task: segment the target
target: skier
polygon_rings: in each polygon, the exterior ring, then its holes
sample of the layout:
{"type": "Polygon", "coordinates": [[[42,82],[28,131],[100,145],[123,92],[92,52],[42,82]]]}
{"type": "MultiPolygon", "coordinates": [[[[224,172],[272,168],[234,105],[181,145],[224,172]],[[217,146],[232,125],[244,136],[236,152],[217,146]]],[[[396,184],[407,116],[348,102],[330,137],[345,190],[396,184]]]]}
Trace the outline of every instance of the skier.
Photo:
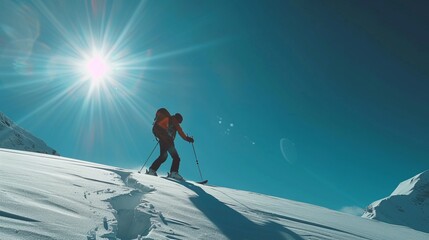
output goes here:
{"type": "Polygon", "coordinates": [[[179,155],[175,147],[174,143],[176,132],[186,141],[193,143],[194,139],[186,135],[181,128],[180,123],[182,123],[183,119],[182,115],[179,112],[172,116],[169,113],[165,108],[162,108],[157,111],[153,128],[152,129],[153,133],[158,140],[160,145],[160,154],[158,158],[153,162],[149,169],[146,173],[150,175],[157,176],[156,172],[161,165],[165,162],[167,158],[169,153],[173,159],[170,171],[169,177],[179,180],[183,180],[183,177],[178,173],[180,161],[179,155]]]}

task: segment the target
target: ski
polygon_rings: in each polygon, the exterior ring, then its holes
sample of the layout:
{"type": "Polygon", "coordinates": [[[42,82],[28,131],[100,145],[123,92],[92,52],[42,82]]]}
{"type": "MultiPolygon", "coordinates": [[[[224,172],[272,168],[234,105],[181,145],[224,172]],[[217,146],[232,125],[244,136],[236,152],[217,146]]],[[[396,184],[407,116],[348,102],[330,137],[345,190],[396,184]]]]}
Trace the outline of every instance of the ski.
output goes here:
{"type": "MultiPolygon", "coordinates": [[[[171,180],[177,182],[188,182],[188,181],[184,179],[182,180],[176,179],[172,177],[170,177],[170,173],[167,173],[167,176],[162,176],[160,177],[168,180],[171,180]]],[[[208,180],[203,180],[201,181],[194,181],[194,182],[199,184],[204,185],[208,183],[208,180]]],[[[146,175],[155,176],[159,176],[155,174],[156,175],[149,174],[149,172],[147,169],[145,173],[146,175]]]]}
{"type": "Polygon", "coordinates": [[[204,185],[208,183],[208,180],[205,180],[197,182],[196,183],[204,185]]]}
{"type": "MultiPolygon", "coordinates": [[[[185,182],[189,183],[189,181],[185,180],[186,179],[180,180],[176,179],[169,176],[169,174],[166,176],[160,177],[162,178],[176,182],[181,183],[181,182],[185,182]]],[[[208,183],[208,180],[205,180],[201,181],[192,181],[198,184],[204,185],[208,183]]]]}

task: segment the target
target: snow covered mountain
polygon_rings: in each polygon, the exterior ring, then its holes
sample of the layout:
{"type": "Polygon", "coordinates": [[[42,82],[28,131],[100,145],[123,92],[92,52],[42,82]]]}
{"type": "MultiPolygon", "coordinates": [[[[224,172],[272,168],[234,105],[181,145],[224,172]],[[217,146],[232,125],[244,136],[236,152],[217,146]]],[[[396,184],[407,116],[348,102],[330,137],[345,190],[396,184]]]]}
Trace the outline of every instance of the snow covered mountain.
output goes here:
{"type": "Polygon", "coordinates": [[[0,147],[3,148],[28,151],[55,155],[59,155],[57,151],[46,145],[46,143],[40,139],[34,136],[30,133],[23,129],[17,125],[10,119],[7,116],[0,112],[0,147]]]}
{"type": "Polygon", "coordinates": [[[102,239],[214,239],[218,240],[235,239],[259,240],[261,239],[310,240],[429,240],[429,234],[406,227],[381,222],[346,214],[312,205],[245,191],[241,191],[217,186],[201,185],[191,181],[179,182],[161,177],[138,174],[136,170],[123,169],[56,156],[14,150],[0,149],[0,239],[85,239],[89,240],[102,239]]]}
{"type": "Polygon", "coordinates": [[[429,233],[429,170],[428,170],[399,184],[398,186],[389,197],[377,201],[371,204],[364,213],[363,217],[374,219],[388,223],[396,224],[406,226],[421,231],[429,233]]]}

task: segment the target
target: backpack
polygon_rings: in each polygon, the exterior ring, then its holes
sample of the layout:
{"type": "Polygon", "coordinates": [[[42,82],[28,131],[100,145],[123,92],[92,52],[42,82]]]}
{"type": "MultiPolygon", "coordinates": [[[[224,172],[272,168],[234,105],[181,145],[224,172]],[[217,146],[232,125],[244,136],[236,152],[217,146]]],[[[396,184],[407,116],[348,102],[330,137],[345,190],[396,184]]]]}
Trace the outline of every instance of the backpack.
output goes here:
{"type": "Polygon", "coordinates": [[[154,119],[154,125],[158,123],[164,119],[170,117],[171,117],[171,115],[166,108],[161,108],[156,111],[156,115],[154,119]]]}

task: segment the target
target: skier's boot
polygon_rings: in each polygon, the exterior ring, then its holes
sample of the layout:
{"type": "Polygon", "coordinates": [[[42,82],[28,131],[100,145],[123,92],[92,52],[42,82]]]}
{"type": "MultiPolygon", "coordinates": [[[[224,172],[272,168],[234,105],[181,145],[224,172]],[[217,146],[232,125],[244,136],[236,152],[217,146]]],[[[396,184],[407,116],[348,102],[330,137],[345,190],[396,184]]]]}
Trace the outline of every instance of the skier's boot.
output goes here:
{"type": "Polygon", "coordinates": [[[169,175],[169,177],[174,179],[182,181],[183,180],[185,179],[177,172],[171,172],[169,175]]]}
{"type": "Polygon", "coordinates": [[[147,176],[148,175],[157,176],[157,174],[155,170],[151,169],[147,170],[146,171],[147,176]]]}

